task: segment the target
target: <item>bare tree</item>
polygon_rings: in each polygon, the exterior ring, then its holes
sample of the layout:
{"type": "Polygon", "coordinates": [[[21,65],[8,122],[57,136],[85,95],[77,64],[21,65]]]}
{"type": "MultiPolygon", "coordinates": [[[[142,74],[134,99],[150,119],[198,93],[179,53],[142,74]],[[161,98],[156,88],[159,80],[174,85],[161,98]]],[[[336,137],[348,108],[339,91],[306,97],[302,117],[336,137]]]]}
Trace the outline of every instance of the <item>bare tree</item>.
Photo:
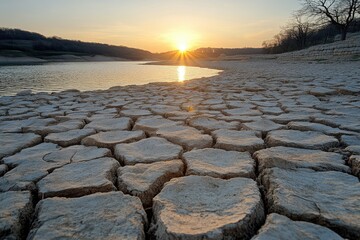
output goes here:
{"type": "Polygon", "coordinates": [[[287,27],[287,31],[289,36],[293,36],[293,37],[296,41],[296,42],[298,49],[302,49],[306,47],[310,34],[311,36],[312,28],[313,23],[312,25],[309,21],[305,21],[304,22],[303,15],[298,13],[294,15],[294,19],[293,20],[287,27]]]}
{"type": "Polygon", "coordinates": [[[348,29],[350,25],[355,19],[355,15],[359,13],[360,9],[360,0],[302,0],[303,4],[303,8],[302,11],[307,14],[311,16],[316,18],[320,22],[329,22],[337,27],[341,32],[341,40],[345,40],[347,35],[348,29]]]}

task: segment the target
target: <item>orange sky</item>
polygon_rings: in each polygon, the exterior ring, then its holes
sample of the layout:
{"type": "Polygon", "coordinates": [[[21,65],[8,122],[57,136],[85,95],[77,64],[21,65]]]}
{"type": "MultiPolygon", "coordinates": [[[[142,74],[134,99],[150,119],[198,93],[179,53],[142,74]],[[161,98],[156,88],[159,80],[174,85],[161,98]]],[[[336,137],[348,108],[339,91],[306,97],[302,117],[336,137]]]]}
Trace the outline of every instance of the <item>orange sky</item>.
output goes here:
{"type": "Polygon", "coordinates": [[[280,31],[280,27],[286,24],[294,10],[300,9],[299,0],[158,0],[133,0],[129,1],[113,0],[63,0],[59,1],[49,0],[35,0],[29,1],[17,0],[5,1],[0,0],[0,19],[1,27],[18,28],[38,32],[47,36],[58,36],[64,38],[120,45],[145,49],[154,52],[160,52],[176,49],[182,44],[186,44],[189,48],[206,47],[260,47],[263,41],[270,39],[280,31]]]}

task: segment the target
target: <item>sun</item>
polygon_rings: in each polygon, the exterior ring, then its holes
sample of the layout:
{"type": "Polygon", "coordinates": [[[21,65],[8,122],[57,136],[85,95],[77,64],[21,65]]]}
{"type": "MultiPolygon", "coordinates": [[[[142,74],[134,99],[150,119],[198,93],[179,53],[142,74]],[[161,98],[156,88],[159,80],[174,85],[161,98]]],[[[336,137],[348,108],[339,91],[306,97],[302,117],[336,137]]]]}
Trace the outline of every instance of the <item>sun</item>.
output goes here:
{"type": "Polygon", "coordinates": [[[183,53],[187,51],[188,50],[188,46],[187,43],[183,42],[182,42],[178,44],[178,48],[179,52],[183,53]]]}
{"type": "Polygon", "coordinates": [[[174,50],[178,53],[182,55],[186,54],[196,47],[198,45],[200,37],[199,33],[192,31],[194,30],[186,29],[174,29],[174,30],[167,32],[166,32],[162,35],[162,39],[174,50]]]}

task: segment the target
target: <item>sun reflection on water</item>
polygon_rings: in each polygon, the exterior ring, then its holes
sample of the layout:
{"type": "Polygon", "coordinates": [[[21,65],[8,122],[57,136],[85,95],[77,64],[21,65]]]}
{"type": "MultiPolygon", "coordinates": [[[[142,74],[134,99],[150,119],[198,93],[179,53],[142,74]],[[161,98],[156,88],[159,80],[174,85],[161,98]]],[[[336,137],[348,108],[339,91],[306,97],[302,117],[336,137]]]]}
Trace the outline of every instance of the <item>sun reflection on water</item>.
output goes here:
{"type": "Polygon", "coordinates": [[[177,70],[178,76],[178,82],[183,82],[185,79],[186,71],[186,67],[184,66],[178,66],[177,70]]]}

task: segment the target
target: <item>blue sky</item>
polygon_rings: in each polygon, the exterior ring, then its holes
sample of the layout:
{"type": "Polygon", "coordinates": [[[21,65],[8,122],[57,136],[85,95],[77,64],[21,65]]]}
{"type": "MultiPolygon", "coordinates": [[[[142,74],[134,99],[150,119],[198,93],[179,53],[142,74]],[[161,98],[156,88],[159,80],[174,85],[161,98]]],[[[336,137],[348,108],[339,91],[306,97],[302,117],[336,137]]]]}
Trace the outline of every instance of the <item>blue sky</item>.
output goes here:
{"type": "Polygon", "coordinates": [[[113,0],[0,0],[0,22],[2,27],[20,28],[41,33],[47,36],[59,36],[65,38],[107,43],[142,48],[155,52],[175,49],[181,42],[185,42],[191,49],[202,46],[209,47],[259,47],[264,40],[271,39],[290,18],[293,12],[301,7],[298,0],[181,0],[133,0],[129,1],[113,0]]]}

